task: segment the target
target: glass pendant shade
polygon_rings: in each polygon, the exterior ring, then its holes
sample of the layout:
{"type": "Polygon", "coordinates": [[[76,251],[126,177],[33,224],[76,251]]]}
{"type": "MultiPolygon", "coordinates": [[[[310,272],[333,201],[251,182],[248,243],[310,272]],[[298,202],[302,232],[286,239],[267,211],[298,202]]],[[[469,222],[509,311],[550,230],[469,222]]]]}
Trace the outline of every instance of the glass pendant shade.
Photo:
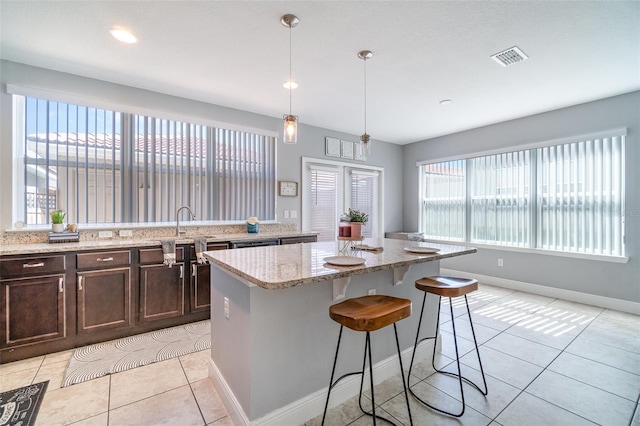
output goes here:
{"type": "Polygon", "coordinates": [[[360,140],[358,145],[359,155],[363,158],[369,158],[371,153],[371,149],[370,136],[370,135],[366,134],[366,133],[360,136],[360,140]]]}
{"type": "Polygon", "coordinates": [[[287,114],[289,115],[284,115],[284,127],[283,136],[284,143],[289,144],[297,144],[297,134],[298,116],[287,114]]]}

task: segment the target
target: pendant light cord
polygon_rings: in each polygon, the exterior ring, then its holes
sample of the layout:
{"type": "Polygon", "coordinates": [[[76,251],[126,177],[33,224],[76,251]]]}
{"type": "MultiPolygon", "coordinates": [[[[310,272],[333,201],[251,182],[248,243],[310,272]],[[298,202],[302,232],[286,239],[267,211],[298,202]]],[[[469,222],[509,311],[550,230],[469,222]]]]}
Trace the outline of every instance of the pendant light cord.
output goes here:
{"type": "Polygon", "coordinates": [[[290,63],[290,69],[289,88],[290,94],[289,98],[290,104],[290,114],[288,115],[292,115],[292,92],[293,88],[292,75],[292,26],[290,23],[289,28],[289,41],[290,53],[289,57],[290,63]]]}
{"type": "Polygon", "coordinates": [[[367,83],[366,70],[366,66],[367,58],[365,57],[363,61],[364,63],[364,134],[368,133],[367,132],[367,83]]]}

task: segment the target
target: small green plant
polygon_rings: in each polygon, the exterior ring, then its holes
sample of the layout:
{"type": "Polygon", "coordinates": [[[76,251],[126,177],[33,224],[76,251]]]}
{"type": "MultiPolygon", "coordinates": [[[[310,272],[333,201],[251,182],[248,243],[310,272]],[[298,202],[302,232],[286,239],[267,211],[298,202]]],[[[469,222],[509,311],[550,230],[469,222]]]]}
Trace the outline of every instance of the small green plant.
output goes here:
{"type": "Polygon", "coordinates": [[[359,222],[363,224],[361,225],[366,225],[366,222],[367,224],[369,218],[367,214],[358,210],[356,210],[349,208],[347,214],[352,222],[359,222]]]}
{"type": "Polygon", "coordinates": [[[63,224],[63,223],[65,216],[65,212],[61,210],[50,211],[51,223],[54,224],[63,224]]]}

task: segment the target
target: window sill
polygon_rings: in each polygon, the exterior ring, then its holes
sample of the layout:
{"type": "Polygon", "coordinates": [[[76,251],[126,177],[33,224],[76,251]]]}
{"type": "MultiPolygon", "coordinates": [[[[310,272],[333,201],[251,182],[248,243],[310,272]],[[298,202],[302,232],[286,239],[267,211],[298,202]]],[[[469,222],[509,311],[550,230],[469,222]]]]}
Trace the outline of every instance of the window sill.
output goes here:
{"type": "Polygon", "coordinates": [[[437,240],[433,239],[425,239],[424,242],[430,242],[448,244],[461,245],[483,249],[524,253],[542,255],[565,257],[579,259],[600,261],[614,263],[628,263],[629,257],[580,253],[566,252],[550,250],[517,247],[497,245],[484,244],[462,241],[437,240]]]}

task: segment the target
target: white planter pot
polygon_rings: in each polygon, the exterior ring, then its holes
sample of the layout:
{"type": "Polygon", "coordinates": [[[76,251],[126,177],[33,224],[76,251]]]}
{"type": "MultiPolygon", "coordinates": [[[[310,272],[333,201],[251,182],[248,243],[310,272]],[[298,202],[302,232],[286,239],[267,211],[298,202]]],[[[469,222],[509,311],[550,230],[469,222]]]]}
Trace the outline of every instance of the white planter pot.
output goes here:
{"type": "Polygon", "coordinates": [[[65,227],[64,228],[64,224],[52,224],[52,231],[55,232],[63,232],[65,227]]]}

